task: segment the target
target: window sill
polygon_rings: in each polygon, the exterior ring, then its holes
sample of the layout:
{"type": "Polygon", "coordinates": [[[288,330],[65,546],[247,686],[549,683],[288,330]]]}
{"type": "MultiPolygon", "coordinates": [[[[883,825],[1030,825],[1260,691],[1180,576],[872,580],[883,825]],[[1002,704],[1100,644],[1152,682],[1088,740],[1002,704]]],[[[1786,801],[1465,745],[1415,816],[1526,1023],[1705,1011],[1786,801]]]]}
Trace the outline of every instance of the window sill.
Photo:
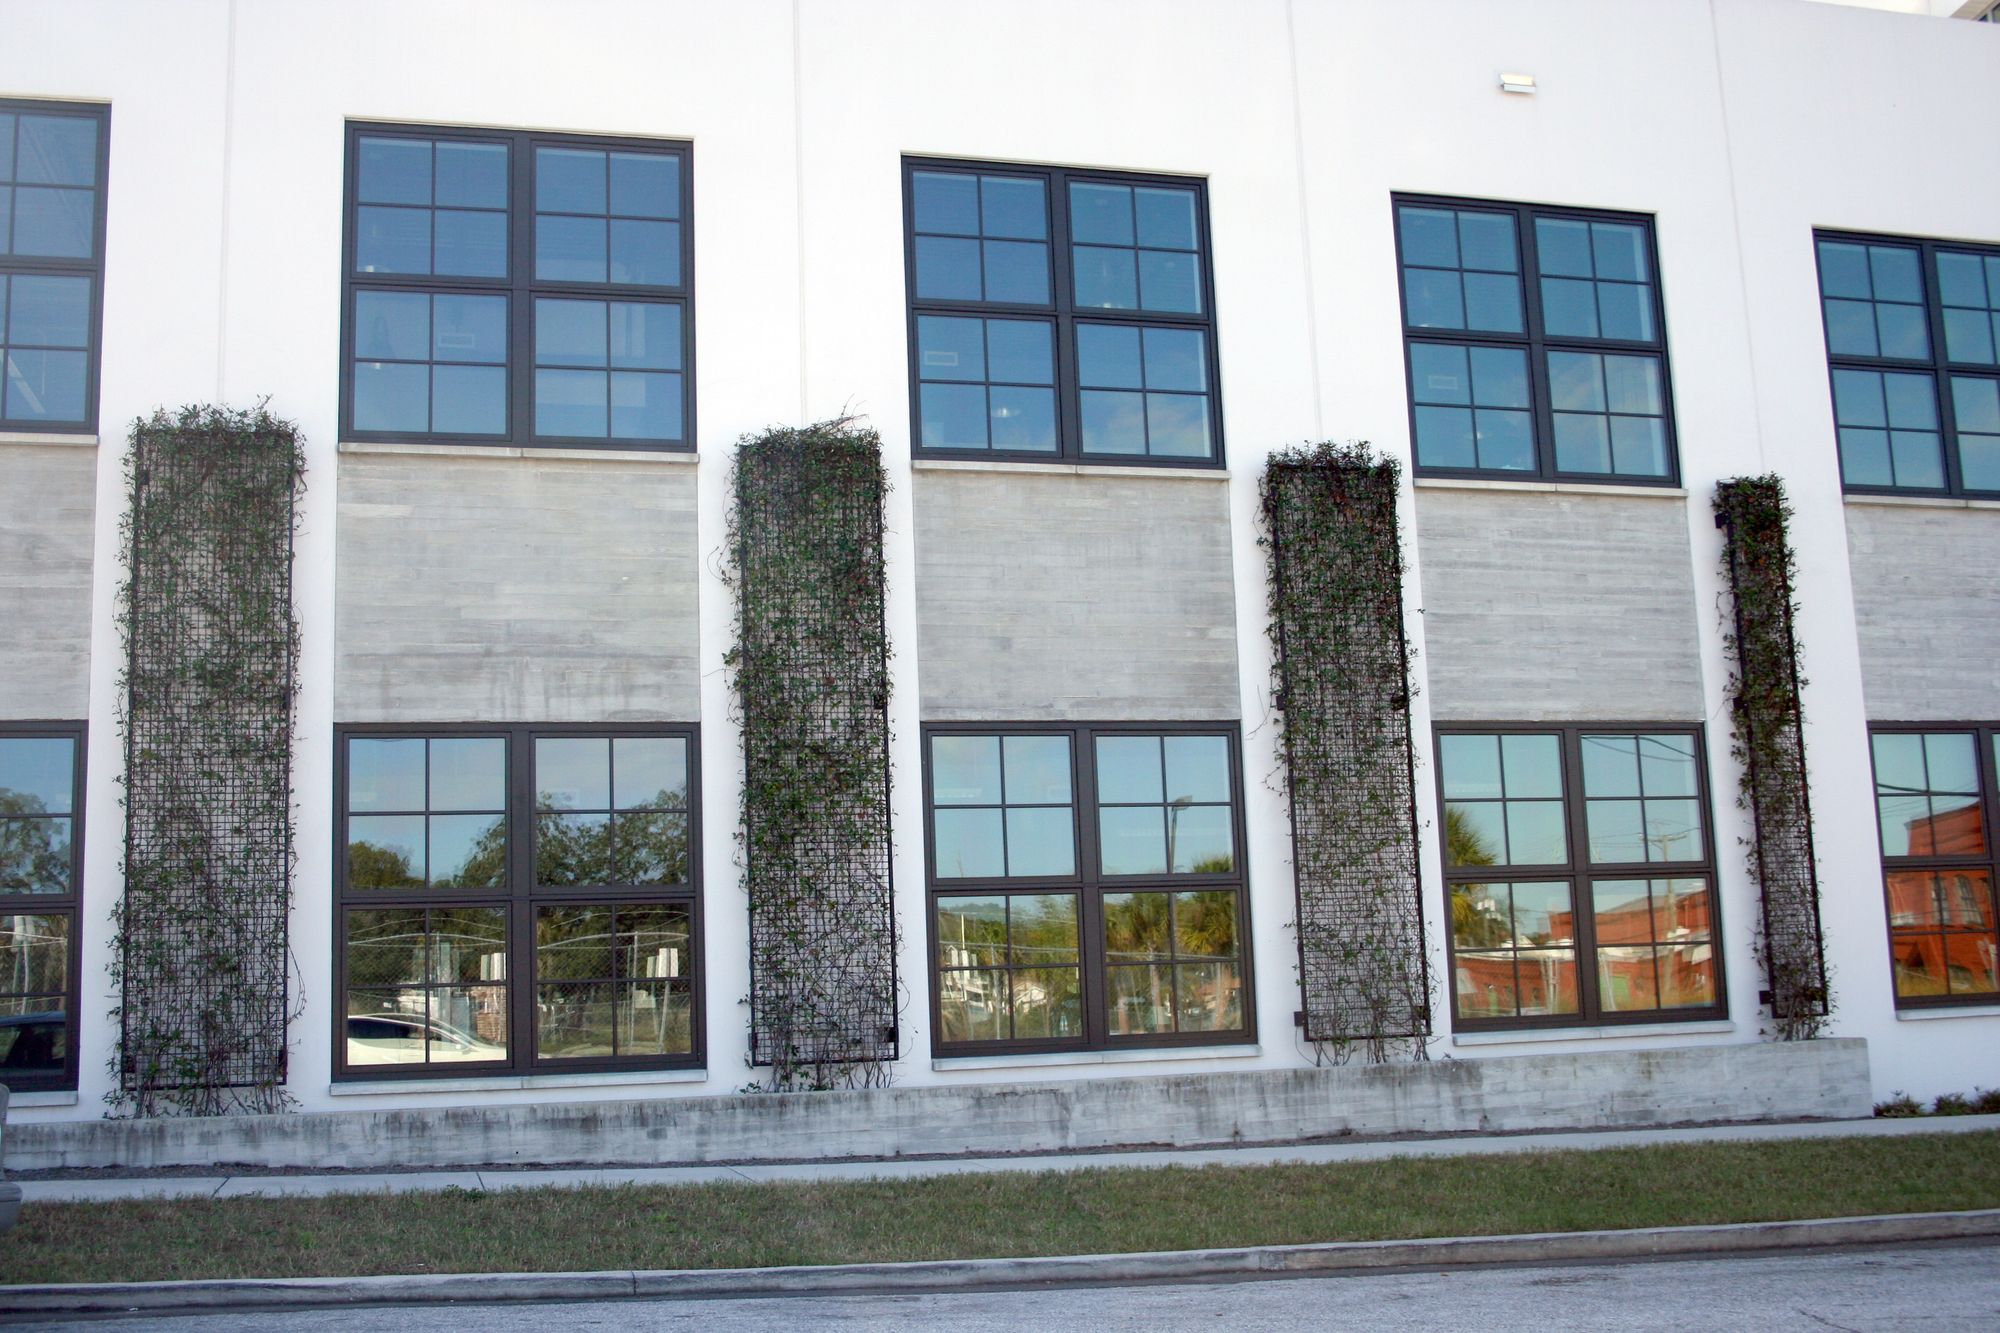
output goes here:
{"type": "Polygon", "coordinates": [[[1522,1044],[1557,1041],[1600,1040],[1637,1037],[1713,1035],[1735,1032],[1736,1026],[1732,1020],[1562,1028],[1498,1032],[1453,1033],[1451,1040],[1453,1046],[1477,1046],[1522,1044]]]}
{"type": "Polygon", "coordinates": [[[365,441],[341,441],[337,447],[340,454],[423,456],[488,459],[520,459],[662,464],[692,466],[699,462],[697,452],[618,448],[590,449],[496,445],[405,443],[365,441]]]}
{"type": "Polygon", "coordinates": [[[1077,1066],[1204,1059],[1244,1059],[1261,1055],[1261,1046],[1257,1044],[1138,1049],[1136,1050],[1052,1052],[935,1058],[931,1062],[932,1070],[940,1072],[991,1069],[1077,1066]]]}
{"type": "Polygon", "coordinates": [[[79,1104],[79,1094],[72,1090],[53,1090],[35,1091],[31,1090],[12,1093],[8,1100],[8,1109],[67,1107],[79,1104]]]}
{"type": "Polygon", "coordinates": [[[704,1083],[709,1077],[704,1068],[639,1072],[609,1072],[585,1074],[542,1074],[477,1077],[458,1079],[388,1080],[383,1079],[332,1083],[327,1090],[330,1096],[373,1096],[409,1093],[445,1093],[475,1091],[505,1091],[704,1083]]]}
{"type": "Polygon", "coordinates": [[[1993,510],[2000,509],[2000,500],[1967,498],[1954,496],[1847,494],[1843,498],[1847,505],[1929,508],[1942,509],[1970,509],[1993,510]]]}
{"type": "Polygon", "coordinates": [[[1415,487],[1423,489],[1444,489],[1616,495],[1634,498],[1685,499],[1689,493],[1685,488],[1649,485],[1621,485],[1598,483],[1512,480],[1496,479],[1418,476],[1412,481],[1415,487]]]}
{"type": "Polygon", "coordinates": [[[2000,1017],[2000,1005],[1987,1004],[1958,1007],[1942,1007],[1915,1009],[1900,1009],[1895,1012],[1896,1021],[1924,1021],[1948,1019],[2000,1017]]]}
{"type": "Polygon", "coordinates": [[[1231,476],[1227,469],[1203,468],[1184,468],[1138,465],[1107,465],[1064,462],[1043,463],[993,460],[916,458],[910,463],[914,471],[1010,473],[1045,475],[1108,476],[1155,478],[1170,478],[1192,481],[1227,482],[1231,476]]]}
{"type": "Polygon", "coordinates": [[[99,445],[99,436],[95,434],[77,434],[46,432],[0,431],[0,447],[11,446],[31,446],[35,447],[60,446],[94,448],[99,445]]]}

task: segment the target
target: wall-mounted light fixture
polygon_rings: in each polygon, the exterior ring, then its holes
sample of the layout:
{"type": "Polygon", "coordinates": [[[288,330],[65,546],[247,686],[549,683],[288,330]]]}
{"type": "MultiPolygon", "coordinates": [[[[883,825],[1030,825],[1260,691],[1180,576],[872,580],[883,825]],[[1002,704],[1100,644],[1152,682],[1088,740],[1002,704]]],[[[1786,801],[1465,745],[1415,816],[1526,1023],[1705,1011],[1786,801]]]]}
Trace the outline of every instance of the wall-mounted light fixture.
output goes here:
{"type": "Polygon", "coordinates": [[[1500,87],[1503,92],[1519,94],[1532,94],[1536,92],[1535,78],[1531,74],[1502,72],[1499,76],[1500,87]]]}

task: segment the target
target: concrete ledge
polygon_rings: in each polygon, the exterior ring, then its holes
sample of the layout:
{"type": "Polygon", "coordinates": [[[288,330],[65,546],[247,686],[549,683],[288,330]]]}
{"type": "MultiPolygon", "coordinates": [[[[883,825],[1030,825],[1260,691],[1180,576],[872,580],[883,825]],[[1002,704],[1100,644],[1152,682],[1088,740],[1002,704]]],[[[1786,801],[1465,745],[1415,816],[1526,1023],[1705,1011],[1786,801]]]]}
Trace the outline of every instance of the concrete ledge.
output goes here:
{"type": "Polygon", "coordinates": [[[1894,1244],[2000,1236],[2000,1210],[1608,1231],[1337,1243],[1122,1254],[744,1269],[623,1271],[547,1274],[472,1274],[21,1286],[0,1288],[10,1312],[21,1314],[218,1310],[231,1307],[336,1306],[460,1301],[589,1300],[629,1297],[700,1299],[851,1293],[914,1293],[1006,1287],[1206,1280],[1482,1265],[1612,1261],[1704,1254],[1769,1252],[1865,1244],[1894,1244]]]}
{"type": "Polygon", "coordinates": [[[245,1116],[48,1122],[17,1126],[6,1137],[9,1170],[245,1165],[333,1169],[500,1165],[611,1165],[897,1158],[1290,1142],[1339,1136],[1648,1127],[1703,1122],[1864,1118],[1872,1112],[1866,1042],[1855,1038],[1811,1041],[1561,1053],[1408,1064],[795,1093],[245,1116]]]}
{"type": "Polygon", "coordinates": [[[1413,479],[1413,486],[1424,489],[1447,489],[1616,495],[1637,498],[1684,499],[1690,494],[1685,488],[1639,483],[1628,485],[1597,483],[1419,476],[1413,479]]]}

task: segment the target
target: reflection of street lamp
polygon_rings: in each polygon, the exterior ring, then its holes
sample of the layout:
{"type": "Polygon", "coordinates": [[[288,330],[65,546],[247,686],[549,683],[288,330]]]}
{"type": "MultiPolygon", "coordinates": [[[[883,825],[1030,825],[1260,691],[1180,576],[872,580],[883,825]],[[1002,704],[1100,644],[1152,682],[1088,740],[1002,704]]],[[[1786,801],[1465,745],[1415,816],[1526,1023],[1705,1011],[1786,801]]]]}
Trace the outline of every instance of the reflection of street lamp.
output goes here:
{"type": "Polygon", "coordinates": [[[1169,802],[1169,822],[1167,832],[1166,851],[1167,873],[1175,872],[1175,848],[1178,819],[1181,813],[1193,803],[1192,795],[1184,795],[1169,802]]]}

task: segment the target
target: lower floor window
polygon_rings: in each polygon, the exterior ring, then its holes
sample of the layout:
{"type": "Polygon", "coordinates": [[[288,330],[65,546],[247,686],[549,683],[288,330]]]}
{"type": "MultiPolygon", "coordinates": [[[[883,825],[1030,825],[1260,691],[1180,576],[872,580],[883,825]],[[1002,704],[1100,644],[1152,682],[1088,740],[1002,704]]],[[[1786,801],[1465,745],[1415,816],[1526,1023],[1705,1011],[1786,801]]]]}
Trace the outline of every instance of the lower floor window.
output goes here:
{"type": "Polygon", "coordinates": [[[1467,1030],[1713,1016],[1723,1011],[1712,854],[1699,734],[1687,730],[1494,727],[1440,732],[1438,746],[1449,903],[1453,1018],[1467,1030]]]}
{"type": "Polygon", "coordinates": [[[0,724],[0,1082],[15,1091],[76,1087],[76,926],[81,884],[83,777],[83,726],[0,724]]]}
{"type": "Polygon", "coordinates": [[[2000,754],[2000,726],[1969,724],[1963,726],[1877,727],[1871,737],[1895,995],[1898,1007],[1913,1008],[1972,1003],[1989,1004],[2000,998],[2000,913],[1995,910],[1996,862],[1992,830],[2000,816],[1995,781],[2000,754]]]}
{"type": "Polygon", "coordinates": [[[1246,1039],[1251,1027],[1247,960],[1242,946],[1246,920],[1236,731],[1232,728],[1099,726],[1034,727],[933,727],[927,733],[927,811],[938,1049],[947,1053],[1201,1043],[1246,1039]]]}
{"type": "Polygon", "coordinates": [[[344,729],[340,745],[341,874],[338,881],[344,998],[339,1070],[353,1076],[693,1066],[700,1060],[695,748],[692,728],[442,727],[389,730],[344,729]]]}

